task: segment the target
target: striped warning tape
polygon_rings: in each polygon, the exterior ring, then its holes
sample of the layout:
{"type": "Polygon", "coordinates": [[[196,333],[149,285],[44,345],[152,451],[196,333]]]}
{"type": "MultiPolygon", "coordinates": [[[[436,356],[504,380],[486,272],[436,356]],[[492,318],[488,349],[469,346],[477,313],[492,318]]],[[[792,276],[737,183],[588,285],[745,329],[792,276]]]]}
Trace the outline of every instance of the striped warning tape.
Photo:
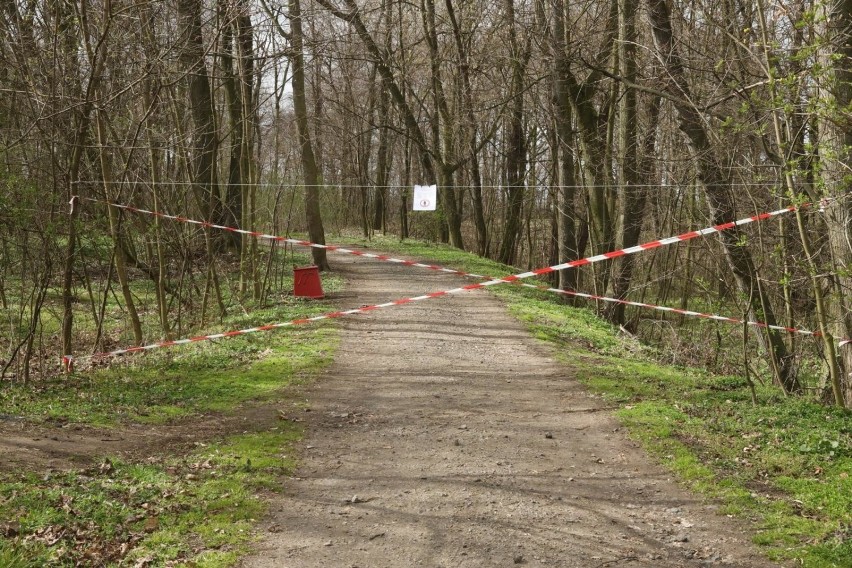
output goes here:
{"type": "MultiPolygon", "coordinates": [[[[333,319],[416,302],[471,290],[479,289],[487,286],[516,281],[504,279],[494,279],[487,282],[469,285],[448,290],[436,292],[348,310],[335,311],[313,317],[296,319],[286,322],[176,340],[158,342],[142,346],[131,347],[82,357],[74,357],[67,355],[63,357],[63,364],[66,370],[70,372],[75,361],[106,358],[156,349],[250,334],[306,324],[328,319],[333,319]]],[[[657,310],[730,323],[745,324],[756,327],[806,335],[821,337],[822,333],[802,329],[750,321],[718,315],[619,299],[525,283],[516,283],[526,287],[593,300],[597,300],[657,310]]],[[[838,340],[839,347],[852,343],[850,339],[838,340]]]]}
{"type": "MultiPolygon", "coordinates": [[[[775,325],[714,314],[693,311],[684,309],[652,304],[572,291],[525,283],[521,283],[522,286],[555,293],[592,300],[620,304],[682,315],[686,316],[706,319],[735,324],[745,324],[755,327],[817,337],[823,337],[824,334],[818,331],[811,331],[806,329],[775,325]]],[[[838,346],[842,346],[852,343],[852,339],[837,339],[838,346]]]]}
{"type": "MultiPolygon", "coordinates": [[[[561,270],[578,267],[622,256],[656,248],[724,231],[736,227],[782,215],[796,210],[796,206],[789,207],[765,213],[668,238],[651,241],[640,245],[504,277],[414,297],[349,310],[332,312],[327,314],[280,323],[178,340],[161,342],[92,355],[84,359],[111,357],[154,349],[248,334],[356,314],[389,307],[402,305],[472,290],[481,289],[499,284],[516,282],[520,280],[561,270]]],[[[151,214],[178,221],[241,232],[255,236],[290,241],[291,239],[242,230],[136,208],[124,205],[111,204],[131,211],[151,214]]],[[[66,369],[70,370],[75,358],[66,354],[62,359],[66,369]]],[[[329,249],[329,245],[319,245],[305,241],[295,241],[295,244],[320,247],[329,249]]],[[[420,263],[393,259],[406,265],[432,267],[420,263]]],[[[468,274],[460,271],[439,267],[434,269],[460,274],[468,274]]],[[[391,258],[382,255],[373,255],[369,257],[387,261],[391,258]]],[[[331,250],[341,251],[340,247],[331,247],[331,250]]],[[[798,207],[810,207],[809,203],[798,207]]]]}
{"type": "MultiPolygon", "coordinates": [[[[66,355],[62,359],[66,370],[71,370],[74,362],[78,361],[113,357],[133,353],[161,348],[232,337],[283,328],[351,315],[370,312],[374,310],[407,304],[483,287],[483,285],[475,284],[450,290],[440,291],[413,297],[400,299],[380,304],[365,306],[353,309],[331,312],[307,318],[302,318],[285,322],[207,335],[197,336],[183,339],[158,342],[142,346],[138,346],[85,356],[77,357],[66,355]]],[[[495,281],[488,285],[500,283],[495,281]]]]}
{"type": "MultiPolygon", "coordinates": [[[[440,266],[396,258],[385,255],[360,251],[334,245],[328,245],[237,228],[165,213],[92,198],[78,198],[87,201],[109,205],[132,212],[150,215],[179,222],[217,229],[300,246],[309,247],[388,262],[466,276],[481,278],[491,278],[487,276],[469,273],[440,266]]],[[[640,252],[721,232],[737,227],[779,216],[800,209],[810,208],[814,205],[808,202],[797,206],[793,205],[785,208],[698,230],[625,248],[524,273],[495,280],[510,282],[515,280],[581,266],[640,252]]],[[[822,200],[819,205],[821,208],[838,197],[822,200]]]]}
{"type": "Polygon", "coordinates": [[[356,250],[334,245],[319,244],[314,242],[231,227],[169,214],[158,211],[149,210],[92,198],[78,198],[82,200],[109,205],[132,212],[150,215],[169,220],[251,236],[267,240],[301,246],[322,249],[332,252],[346,254],[414,267],[423,268],[441,272],[484,278],[484,276],[470,274],[463,271],[448,268],[432,264],[428,264],[396,258],[381,254],[356,250]]]}

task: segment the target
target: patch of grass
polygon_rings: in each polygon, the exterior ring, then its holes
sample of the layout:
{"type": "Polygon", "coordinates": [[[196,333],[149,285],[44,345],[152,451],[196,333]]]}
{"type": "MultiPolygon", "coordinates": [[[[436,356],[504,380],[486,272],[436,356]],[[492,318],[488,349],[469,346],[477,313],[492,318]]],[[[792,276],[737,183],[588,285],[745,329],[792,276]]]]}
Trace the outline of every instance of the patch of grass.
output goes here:
{"type": "Polygon", "coordinates": [[[281,477],[296,466],[291,453],[292,443],[301,437],[301,429],[283,421],[276,431],[236,436],[182,458],[172,458],[156,463],[135,464],[106,460],[99,466],[80,472],[0,478],[0,518],[11,520],[0,527],[9,537],[0,543],[0,563],[3,567],[102,565],[179,562],[199,566],[231,566],[252,540],[252,525],[265,513],[265,505],[258,492],[277,490],[281,477]]]}
{"type": "MultiPolygon", "coordinates": [[[[298,426],[283,421],[267,432],[234,436],[185,456],[152,458],[139,463],[108,459],[88,470],[47,474],[0,475],[0,567],[114,565],[231,567],[248,548],[256,521],[265,513],[264,493],[278,490],[282,476],[294,469],[293,442],[303,434],[298,426]]],[[[161,423],[199,413],[232,412],[244,402],[276,398],[288,387],[309,378],[332,360],[338,337],[333,321],[155,351],[110,362],[110,366],[24,387],[12,386],[0,389],[0,413],[37,420],[84,423],[112,427],[127,423],[161,423]]],[[[311,316],[335,309],[330,301],[306,301],[284,296],[276,306],[233,315],[211,330],[235,329],[311,316]]],[[[324,274],[323,286],[330,293],[342,287],[342,278],[324,274]]]]}
{"type": "MultiPolygon", "coordinates": [[[[616,335],[612,326],[601,320],[588,310],[564,305],[558,310],[553,310],[554,300],[549,297],[534,297],[528,293],[523,301],[513,301],[509,303],[511,313],[526,324],[528,328],[536,337],[548,341],[562,341],[569,340],[582,345],[593,351],[604,353],[623,353],[624,341],[616,335]]],[[[517,291],[502,290],[502,296],[508,299],[518,297],[517,291]]]]}
{"type": "MultiPolygon", "coordinates": [[[[317,302],[298,300],[289,295],[292,285],[290,266],[310,264],[310,256],[302,253],[288,253],[282,257],[280,251],[274,262],[287,264],[281,276],[276,273],[275,283],[267,283],[273,290],[265,301],[273,303],[273,307],[258,306],[256,301],[239,293],[239,264],[225,254],[217,266],[223,303],[227,314],[216,323],[209,323],[202,328],[200,309],[184,306],[179,309],[175,301],[171,307],[170,319],[174,322],[180,311],[181,329],[172,331],[182,337],[198,335],[207,331],[214,332],[276,321],[300,306],[304,308],[317,302]]],[[[78,356],[92,349],[98,325],[94,313],[99,311],[103,302],[104,315],[101,342],[109,350],[132,345],[134,340],[131,322],[124,307],[124,299],[114,282],[110,293],[103,296],[103,280],[106,275],[108,262],[104,261],[100,271],[93,265],[92,285],[93,301],[85,288],[77,289],[72,303],[75,345],[78,356]]],[[[0,307],[0,340],[14,346],[28,332],[31,318],[29,302],[34,283],[14,275],[7,275],[4,281],[7,307],[0,307]]],[[[129,285],[139,317],[145,343],[152,343],[161,339],[162,329],[158,314],[155,285],[147,275],[132,270],[129,285]]],[[[46,301],[40,315],[35,352],[47,351],[53,353],[61,326],[63,314],[61,289],[55,287],[47,290],[46,301]]],[[[92,240],[86,235],[80,243],[87,259],[110,259],[112,252],[111,240],[92,240]]],[[[332,293],[342,286],[342,278],[333,274],[323,274],[323,287],[332,293]]],[[[38,364],[39,376],[43,372],[48,374],[59,366],[54,358],[43,368],[38,364]]],[[[219,318],[218,307],[207,307],[207,320],[219,318]]],[[[14,366],[5,377],[14,376],[14,366]]],[[[296,309],[294,318],[302,315],[296,309]]]]}
{"type": "MultiPolygon", "coordinates": [[[[736,375],[720,376],[695,368],[672,367],[660,363],[654,350],[623,336],[588,310],[570,307],[556,295],[511,285],[490,287],[535,336],[556,346],[556,354],[584,373],[582,380],[594,392],[623,406],[617,415],[644,447],[694,490],[723,503],[723,513],[744,516],[755,521],[755,539],[774,560],[793,560],[810,568],[850,568],[852,562],[852,414],[803,398],[784,398],[774,386],[757,385],[758,406],[753,406],[745,379],[736,375]]],[[[470,272],[500,276],[519,271],[440,245],[378,239],[366,245],[470,272]]]]}
{"type": "Polygon", "coordinates": [[[18,549],[9,541],[0,540],[0,566],[7,568],[37,568],[41,566],[34,557],[30,556],[23,551],[18,549]]]}
{"type": "MultiPolygon", "coordinates": [[[[227,410],[243,402],[268,398],[293,381],[303,379],[329,363],[336,346],[336,333],[332,324],[320,322],[309,326],[298,326],[168,349],[155,350],[148,354],[127,356],[124,361],[112,360],[109,367],[27,386],[10,385],[0,389],[0,414],[25,416],[29,419],[84,423],[105,426],[127,421],[158,423],[198,413],[227,410]]],[[[329,301],[311,302],[289,297],[274,307],[231,318],[209,332],[244,328],[260,324],[280,322],[319,314],[334,309],[329,301]]],[[[340,278],[326,279],[330,289],[337,289],[341,284],[340,278]]]]}

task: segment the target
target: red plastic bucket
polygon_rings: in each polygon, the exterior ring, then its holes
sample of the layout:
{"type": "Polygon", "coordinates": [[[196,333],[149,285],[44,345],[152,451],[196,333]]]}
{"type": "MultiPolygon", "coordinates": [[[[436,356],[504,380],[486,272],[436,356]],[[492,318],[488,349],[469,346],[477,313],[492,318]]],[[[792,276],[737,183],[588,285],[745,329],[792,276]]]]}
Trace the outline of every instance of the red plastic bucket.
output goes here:
{"type": "Polygon", "coordinates": [[[324,294],[321,283],[318,266],[308,266],[306,267],[294,267],[294,289],[293,293],[295,297],[302,297],[314,299],[319,299],[324,298],[324,294]]]}

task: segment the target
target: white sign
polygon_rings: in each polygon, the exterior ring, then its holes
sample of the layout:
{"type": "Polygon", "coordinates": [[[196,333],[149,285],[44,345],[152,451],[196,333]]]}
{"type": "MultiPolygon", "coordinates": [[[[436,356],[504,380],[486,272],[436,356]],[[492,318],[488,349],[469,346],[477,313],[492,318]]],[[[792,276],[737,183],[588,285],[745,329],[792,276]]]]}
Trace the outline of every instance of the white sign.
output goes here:
{"type": "Polygon", "coordinates": [[[437,202],[437,185],[422,186],[420,185],[414,185],[413,210],[416,211],[435,211],[437,202]]]}

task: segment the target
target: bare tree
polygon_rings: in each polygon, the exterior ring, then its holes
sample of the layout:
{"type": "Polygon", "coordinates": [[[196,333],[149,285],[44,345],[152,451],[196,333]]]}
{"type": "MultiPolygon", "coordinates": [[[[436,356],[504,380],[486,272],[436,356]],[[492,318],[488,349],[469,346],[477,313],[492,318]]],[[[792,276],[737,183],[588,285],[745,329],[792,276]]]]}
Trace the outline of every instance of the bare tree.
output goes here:
{"type": "MultiPolygon", "coordinates": [[[[835,298],[832,307],[836,333],[840,337],[852,337],[852,317],[848,296],[852,288],[852,277],[846,267],[852,266],[852,201],[849,196],[852,173],[852,57],[852,0],[827,0],[818,3],[821,15],[823,51],[822,56],[825,72],[820,84],[820,155],[822,178],[827,197],[835,198],[826,208],[826,218],[834,270],[836,277],[834,281],[835,298]]],[[[852,405],[852,348],[845,346],[840,351],[844,369],[842,393],[835,392],[835,402],[839,405],[852,405]]]]}
{"type": "MultiPolygon", "coordinates": [[[[666,92],[671,95],[678,115],[679,127],[694,152],[697,172],[702,182],[715,224],[722,225],[737,217],[731,193],[730,182],[725,170],[718,161],[699,112],[691,102],[693,98],[676,45],[669,9],[664,0],[646,0],[649,18],[655,43],[662,67],[669,78],[664,87],[666,92]]],[[[753,318],[771,325],[778,324],[767,292],[760,283],[752,257],[747,247],[742,246],[742,236],[738,230],[732,228],[721,233],[721,238],[728,263],[743,296],[750,299],[750,312],[753,318]]],[[[761,336],[777,380],[786,393],[797,393],[802,389],[795,374],[785,344],[777,331],[767,329],[766,334],[761,336]]]]}
{"type": "Polygon", "coordinates": [[[506,154],[507,203],[504,228],[498,259],[505,264],[512,264],[515,260],[516,248],[521,226],[521,212],[524,198],[526,159],[527,161],[526,135],[524,128],[524,107],[525,69],[530,51],[528,46],[523,46],[517,32],[514,0],[505,0],[505,17],[507,22],[510,49],[509,53],[511,74],[511,109],[508,116],[506,128],[507,147],[506,154]]]}
{"type": "MultiPolygon", "coordinates": [[[[314,152],[309,125],[305,86],[305,71],[302,17],[300,0],[289,0],[289,12],[293,95],[293,104],[299,137],[303,178],[304,182],[305,212],[309,235],[312,241],[319,244],[325,244],[325,235],[319,203],[320,183],[321,179],[314,152]]],[[[322,270],[327,270],[329,266],[324,248],[312,248],[313,262],[322,270]]]]}

